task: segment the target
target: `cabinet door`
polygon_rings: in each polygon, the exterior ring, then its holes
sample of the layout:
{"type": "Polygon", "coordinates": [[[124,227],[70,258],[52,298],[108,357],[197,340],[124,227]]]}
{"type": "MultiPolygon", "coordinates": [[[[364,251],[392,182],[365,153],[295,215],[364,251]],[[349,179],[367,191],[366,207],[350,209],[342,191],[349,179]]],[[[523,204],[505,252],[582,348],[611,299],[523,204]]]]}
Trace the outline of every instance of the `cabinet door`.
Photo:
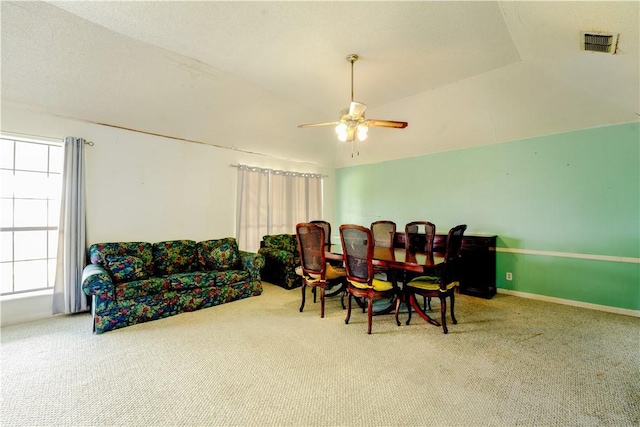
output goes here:
{"type": "Polygon", "coordinates": [[[495,236],[465,236],[463,242],[461,254],[462,260],[462,267],[459,292],[470,295],[478,296],[486,298],[490,298],[496,293],[495,276],[495,244],[496,240],[495,236]]]}

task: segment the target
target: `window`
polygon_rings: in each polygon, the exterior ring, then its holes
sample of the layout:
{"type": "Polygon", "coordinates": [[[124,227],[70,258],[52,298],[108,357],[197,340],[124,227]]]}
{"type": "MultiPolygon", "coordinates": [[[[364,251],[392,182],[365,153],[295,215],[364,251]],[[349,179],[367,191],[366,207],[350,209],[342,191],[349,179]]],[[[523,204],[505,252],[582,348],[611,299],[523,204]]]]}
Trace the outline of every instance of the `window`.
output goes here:
{"type": "Polygon", "coordinates": [[[260,241],[266,234],[295,233],[295,225],[299,222],[305,222],[316,219],[322,219],[322,191],[323,179],[321,175],[317,174],[290,172],[238,165],[237,239],[240,249],[254,252],[258,252],[260,241]]]}
{"type": "Polygon", "coordinates": [[[63,143],[51,143],[43,141],[16,139],[1,136],[0,141],[0,278],[1,287],[0,295],[6,295],[53,288],[55,277],[58,231],[59,209],[63,161],[63,143]]]}

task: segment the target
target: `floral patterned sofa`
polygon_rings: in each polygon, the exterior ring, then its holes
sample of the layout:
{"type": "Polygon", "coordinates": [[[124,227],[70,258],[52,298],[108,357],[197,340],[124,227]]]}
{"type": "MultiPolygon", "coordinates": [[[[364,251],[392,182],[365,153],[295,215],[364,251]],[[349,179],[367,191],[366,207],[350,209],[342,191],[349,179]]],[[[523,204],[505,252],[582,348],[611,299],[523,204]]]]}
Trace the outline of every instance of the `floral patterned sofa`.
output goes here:
{"type": "Polygon", "coordinates": [[[239,250],[234,237],[198,242],[187,240],[179,240],[154,243],[134,242],[101,243],[92,245],[89,249],[90,264],[83,271],[83,291],[92,298],[93,331],[99,333],[147,321],[155,320],[188,311],[192,311],[260,294],[262,290],[260,271],[264,264],[264,258],[260,255],[239,250]]]}
{"type": "Polygon", "coordinates": [[[295,269],[301,265],[300,257],[297,244],[297,239],[295,234],[277,234],[275,235],[265,235],[261,241],[258,253],[264,257],[264,265],[262,269],[261,276],[263,280],[285,288],[295,288],[302,286],[302,279],[300,275],[296,274],[295,269]]]}

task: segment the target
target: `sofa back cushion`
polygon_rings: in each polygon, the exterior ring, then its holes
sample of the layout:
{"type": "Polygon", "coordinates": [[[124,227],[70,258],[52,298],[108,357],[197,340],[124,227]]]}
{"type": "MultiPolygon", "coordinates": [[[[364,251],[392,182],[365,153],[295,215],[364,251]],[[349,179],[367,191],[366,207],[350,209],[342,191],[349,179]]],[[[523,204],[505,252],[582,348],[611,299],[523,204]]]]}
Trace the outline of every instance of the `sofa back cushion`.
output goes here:
{"type": "Polygon", "coordinates": [[[135,260],[128,260],[127,262],[134,271],[136,275],[152,276],[154,272],[154,265],[152,244],[144,242],[115,242],[111,243],[99,243],[92,245],[89,249],[89,255],[91,263],[100,265],[105,268],[113,274],[116,270],[120,273],[122,278],[128,274],[134,273],[125,273],[120,270],[126,270],[127,266],[120,267],[118,259],[113,257],[133,257],[138,258],[141,262],[141,271],[137,268],[140,267],[140,262],[135,260]],[[110,262],[107,258],[112,258],[110,262]],[[111,262],[113,266],[108,266],[111,262]],[[135,262],[136,266],[132,266],[135,262]]]}
{"type": "Polygon", "coordinates": [[[235,238],[228,237],[221,239],[203,241],[197,243],[197,249],[199,262],[202,268],[209,270],[221,271],[222,270],[232,270],[239,269],[241,261],[237,242],[235,238]]]}
{"type": "Polygon", "coordinates": [[[107,264],[107,268],[113,278],[115,283],[134,281],[146,279],[149,277],[146,271],[144,262],[141,258],[134,256],[106,255],[107,264]]]}
{"type": "Polygon", "coordinates": [[[174,240],[155,243],[153,245],[153,255],[155,266],[155,273],[159,276],[164,276],[179,273],[186,273],[194,271],[197,269],[196,259],[197,260],[196,242],[191,240],[174,240]]]}
{"type": "Polygon", "coordinates": [[[296,254],[298,253],[296,235],[294,234],[278,234],[274,235],[267,235],[263,237],[263,243],[265,248],[270,248],[284,250],[291,253],[296,254]]]}

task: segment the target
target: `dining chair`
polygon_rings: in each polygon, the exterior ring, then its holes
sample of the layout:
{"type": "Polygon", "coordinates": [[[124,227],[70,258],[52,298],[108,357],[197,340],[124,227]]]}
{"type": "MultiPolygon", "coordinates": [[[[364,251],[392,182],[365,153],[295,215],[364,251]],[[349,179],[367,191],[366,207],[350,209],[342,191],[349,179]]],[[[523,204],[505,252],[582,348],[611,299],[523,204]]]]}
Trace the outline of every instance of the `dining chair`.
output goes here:
{"type": "MultiPolygon", "coordinates": [[[[324,229],[325,235],[325,245],[327,246],[327,250],[330,250],[331,246],[331,225],[329,222],[322,220],[313,220],[309,222],[320,226],[324,229]]],[[[330,286],[325,289],[325,297],[332,297],[344,291],[344,285],[340,283],[335,283],[334,286],[330,286]]],[[[342,267],[342,261],[339,262],[335,261],[326,261],[333,266],[342,267]]],[[[316,287],[313,288],[314,304],[316,301],[316,287]]],[[[344,302],[343,307],[344,309],[344,302]]]]}
{"type": "Polygon", "coordinates": [[[315,301],[315,289],[320,288],[321,318],[324,318],[325,304],[325,289],[336,284],[341,284],[343,292],[342,303],[344,309],[344,291],[346,288],[346,273],[344,269],[333,266],[325,261],[325,239],[324,230],[321,226],[310,223],[300,223],[296,225],[296,235],[301,263],[302,289],[302,300],[300,308],[300,313],[304,309],[306,297],[306,286],[311,287],[314,292],[314,303],[315,301]]]}
{"type": "MultiPolygon", "coordinates": [[[[434,240],[436,233],[436,225],[427,221],[413,221],[405,224],[405,246],[406,250],[411,252],[416,251],[420,251],[432,253],[433,251],[434,240]]],[[[423,297],[423,310],[431,310],[431,298],[423,297]]],[[[419,275],[406,271],[405,270],[404,283],[406,283],[419,275]]]]}
{"type": "Polygon", "coordinates": [[[433,223],[426,221],[415,221],[405,224],[405,248],[412,250],[416,250],[428,252],[433,252],[433,245],[436,232],[436,227],[433,223]]]}
{"type": "Polygon", "coordinates": [[[395,239],[396,225],[393,221],[383,220],[379,220],[381,221],[376,221],[371,224],[370,228],[373,235],[374,246],[383,247],[393,247],[394,239],[395,239]]]}
{"type": "Polygon", "coordinates": [[[411,318],[411,308],[413,307],[419,315],[429,322],[437,326],[442,326],[444,334],[448,333],[446,322],[446,297],[450,297],[450,305],[451,317],[453,324],[458,324],[454,314],[455,296],[455,287],[459,284],[460,264],[460,255],[463,236],[467,226],[465,225],[458,225],[449,231],[446,242],[445,258],[443,264],[439,269],[434,276],[420,276],[413,279],[406,284],[403,289],[405,300],[408,310],[408,319],[406,324],[409,325],[411,318]],[[416,295],[421,295],[424,297],[439,297],[441,304],[441,324],[432,319],[424,312],[419,307],[416,300],[416,295]]]}
{"type": "Polygon", "coordinates": [[[329,246],[330,248],[331,242],[331,225],[329,222],[322,220],[311,220],[310,223],[318,225],[322,227],[324,231],[325,235],[325,245],[329,246]]]}
{"type": "MultiPolygon", "coordinates": [[[[393,221],[385,220],[372,222],[370,228],[373,236],[374,246],[376,247],[393,248],[394,244],[396,229],[396,225],[393,221]]],[[[384,280],[390,279],[389,270],[385,268],[374,266],[374,272],[377,278],[384,280]]]]}
{"type": "Polygon", "coordinates": [[[340,234],[347,280],[347,315],[344,323],[349,324],[353,297],[367,299],[368,334],[371,334],[372,327],[373,305],[373,299],[390,299],[396,296],[395,318],[397,325],[401,326],[398,317],[401,296],[392,282],[382,280],[374,278],[373,261],[373,252],[374,244],[371,229],[358,225],[349,224],[340,226],[340,234]]]}

